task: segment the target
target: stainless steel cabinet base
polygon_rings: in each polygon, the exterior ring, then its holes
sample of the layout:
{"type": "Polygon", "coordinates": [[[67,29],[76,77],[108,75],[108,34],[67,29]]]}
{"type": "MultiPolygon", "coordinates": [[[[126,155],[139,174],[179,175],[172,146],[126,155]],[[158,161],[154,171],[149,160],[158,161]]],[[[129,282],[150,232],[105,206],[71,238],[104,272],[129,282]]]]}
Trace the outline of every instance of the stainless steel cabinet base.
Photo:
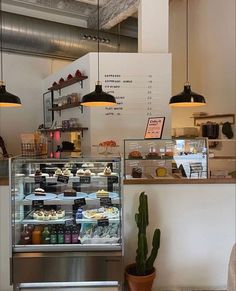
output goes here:
{"type": "Polygon", "coordinates": [[[106,281],[116,281],[123,282],[123,271],[122,256],[121,252],[67,252],[53,253],[47,252],[49,253],[16,253],[13,257],[13,273],[12,271],[14,284],[23,283],[52,282],[67,282],[106,281]]]}

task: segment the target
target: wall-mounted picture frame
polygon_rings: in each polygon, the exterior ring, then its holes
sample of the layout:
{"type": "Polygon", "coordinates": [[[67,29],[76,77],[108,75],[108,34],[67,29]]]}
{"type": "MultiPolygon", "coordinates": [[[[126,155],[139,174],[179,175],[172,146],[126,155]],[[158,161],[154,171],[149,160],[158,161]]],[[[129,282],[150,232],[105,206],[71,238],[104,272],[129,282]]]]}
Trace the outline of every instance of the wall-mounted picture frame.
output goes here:
{"type": "Polygon", "coordinates": [[[144,138],[147,139],[160,139],[162,138],[163,128],[164,130],[165,117],[149,117],[148,120],[146,129],[144,138]]]}
{"type": "Polygon", "coordinates": [[[53,97],[50,91],[43,93],[43,105],[44,123],[44,128],[51,128],[53,122],[54,116],[53,111],[49,111],[49,109],[53,107],[53,97]]]}

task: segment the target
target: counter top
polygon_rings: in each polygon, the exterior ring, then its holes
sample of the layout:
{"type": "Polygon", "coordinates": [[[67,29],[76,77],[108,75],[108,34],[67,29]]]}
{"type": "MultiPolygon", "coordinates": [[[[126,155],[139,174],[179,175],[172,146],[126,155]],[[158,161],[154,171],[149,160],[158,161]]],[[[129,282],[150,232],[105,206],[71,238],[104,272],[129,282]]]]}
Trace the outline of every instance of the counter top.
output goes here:
{"type": "Polygon", "coordinates": [[[232,178],[210,179],[166,179],[147,179],[138,178],[136,179],[124,179],[123,182],[124,185],[146,184],[235,184],[236,182],[236,178],[232,178]]]}

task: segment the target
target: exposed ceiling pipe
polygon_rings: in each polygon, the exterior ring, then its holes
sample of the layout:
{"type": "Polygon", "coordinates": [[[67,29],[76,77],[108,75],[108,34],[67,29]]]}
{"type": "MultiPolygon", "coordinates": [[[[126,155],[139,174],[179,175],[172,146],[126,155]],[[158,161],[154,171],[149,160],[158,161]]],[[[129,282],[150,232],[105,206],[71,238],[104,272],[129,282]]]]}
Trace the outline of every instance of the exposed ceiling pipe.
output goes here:
{"type": "MultiPolygon", "coordinates": [[[[89,29],[43,20],[11,13],[3,12],[2,16],[3,20],[3,50],[6,51],[24,54],[37,55],[55,58],[74,60],[90,52],[97,52],[97,31],[89,29]]],[[[117,37],[117,35],[100,31],[100,50],[103,52],[137,52],[137,39],[124,36],[117,37]]]]}

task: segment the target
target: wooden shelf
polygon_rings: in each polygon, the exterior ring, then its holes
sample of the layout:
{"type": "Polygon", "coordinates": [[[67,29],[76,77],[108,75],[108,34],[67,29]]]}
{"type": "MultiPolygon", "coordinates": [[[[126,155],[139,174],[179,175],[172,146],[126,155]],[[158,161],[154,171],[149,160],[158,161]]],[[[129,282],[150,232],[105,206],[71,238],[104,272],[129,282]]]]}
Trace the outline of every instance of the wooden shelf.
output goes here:
{"type": "Polygon", "coordinates": [[[235,160],[236,162],[236,156],[216,156],[212,157],[209,157],[209,160],[235,160]]]}
{"type": "Polygon", "coordinates": [[[52,132],[57,132],[55,131],[64,132],[82,132],[82,138],[83,136],[83,132],[84,130],[88,130],[88,128],[86,127],[75,127],[71,128],[64,128],[48,129],[40,129],[40,131],[45,133],[52,132]]]}
{"type": "MultiPolygon", "coordinates": [[[[216,114],[214,115],[209,115],[196,117],[196,116],[191,118],[195,119],[194,120],[194,124],[195,126],[199,126],[201,124],[197,124],[197,122],[195,121],[199,120],[214,119],[231,118],[231,122],[229,123],[234,124],[235,124],[235,114],[216,114]]],[[[220,122],[220,124],[223,124],[223,122],[220,122]]]]}
{"type": "Polygon", "coordinates": [[[83,87],[83,80],[84,80],[88,78],[87,76],[83,76],[79,77],[76,76],[68,80],[65,80],[63,83],[52,86],[53,87],[48,88],[49,91],[54,91],[61,90],[61,89],[76,83],[79,82],[81,83],[81,87],[83,87]]]}
{"type": "Polygon", "coordinates": [[[81,107],[82,109],[82,106],[80,102],[74,102],[74,103],[62,105],[62,106],[53,107],[47,110],[52,111],[59,111],[71,108],[81,107]]]}

